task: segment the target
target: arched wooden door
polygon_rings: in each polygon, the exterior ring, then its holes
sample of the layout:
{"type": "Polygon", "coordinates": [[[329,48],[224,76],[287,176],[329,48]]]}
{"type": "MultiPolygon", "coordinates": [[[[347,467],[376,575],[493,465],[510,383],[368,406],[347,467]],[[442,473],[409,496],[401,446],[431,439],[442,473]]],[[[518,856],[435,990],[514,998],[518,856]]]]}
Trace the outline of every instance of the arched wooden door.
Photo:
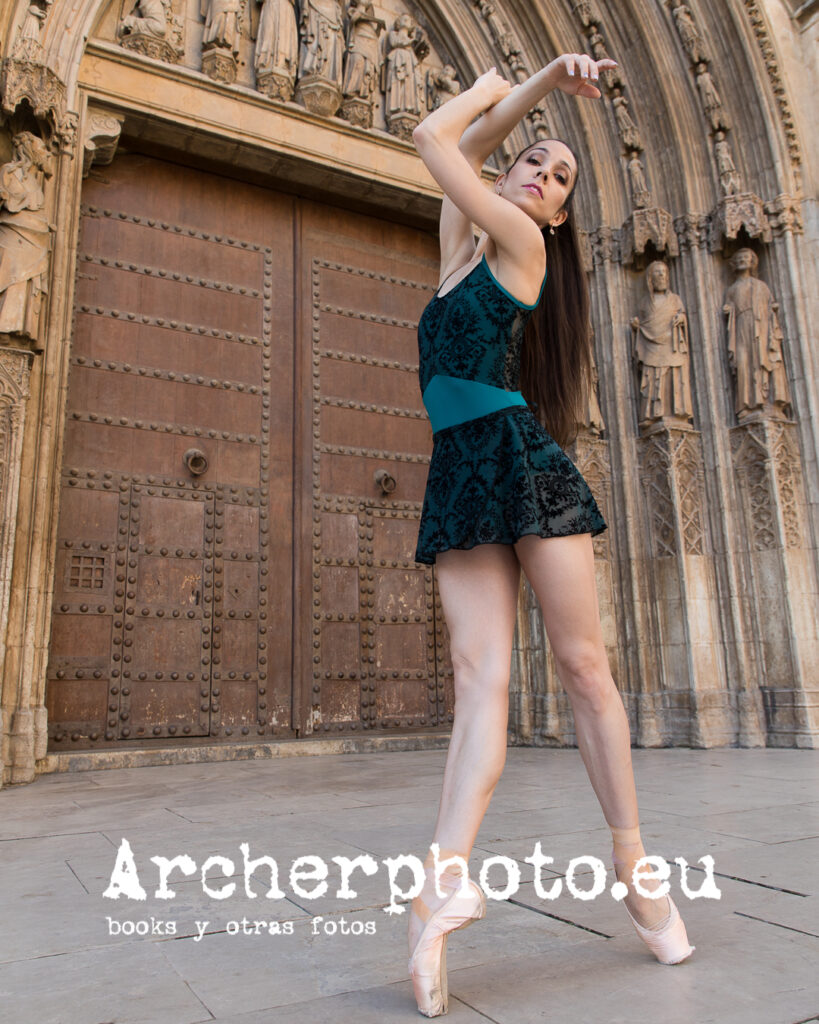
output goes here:
{"type": "Polygon", "coordinates": [[[125,153],[85,182],[79,240],[47,692],[50,751],[113,745],[195,743],[449,726],[453,700],[446,632],[430,569],[412,560],[432,438],[418,391],[416,321],[435,284],[435,240],[412,229],[144,156],[125,153]]]}

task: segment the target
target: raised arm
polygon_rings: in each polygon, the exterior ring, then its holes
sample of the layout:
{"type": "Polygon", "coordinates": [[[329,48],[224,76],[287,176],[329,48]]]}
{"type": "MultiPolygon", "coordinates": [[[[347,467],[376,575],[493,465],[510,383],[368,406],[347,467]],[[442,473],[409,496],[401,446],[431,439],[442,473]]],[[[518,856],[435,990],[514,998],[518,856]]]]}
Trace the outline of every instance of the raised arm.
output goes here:
{"type": "MultiPolygon", "coordinates": [[[[478,78],[471,88],[461,93],[431,113],[413,131],[413,141],[425,164],[450,201],[463,217],[459,221],[450,205],[442,210],[442,232],[446,228],[455,236],[463,232],[470,222],[484,229],[499,246],[510,251],[517,247],[523,249],[523,255],[536,252],[540,236],[536,225],[525,213],[498,195],[487,190],[480,179],[478,173],[459,149],[458,143],[467,125],[478,115],[510,92],[510,85],[492,69],[478,78]]],[[[447,240],[442,235],[442,270],[447,258],[447,240]]]]}
{"type": "Polygon", "coordinates": [[[599,98],[602,93],[594,84],[602,68],[616,65],[609,59],[597,62],[586,55],[568,54],[558,58],[523,84],[513,88],[492,69],[477,79],[473,86],[429,114],[413,131],[413,140],[428,169],[445,193],[441,222],[442,280],[450,266],[465,262],[474,247],[471,237],[471,223],[478,225],[490,235],[497,245],[524,261],[542,250],[542,238],[533,220],[511,203],[486,189],[479,176],[485,157],[491,154],[532,105],[556,87],[572,95],[599,98]],[[482,114],[475,126],[469,123],[482,114]]]}
{"type": "Polygon", "coordinates": [[[479,172],[485,162],[529,111],[556,88],[573,95],[590,98],[598,98],[602,95],[596,84],[599,77],[599,70],[617,66],[615,61],[607,59],[597,62],[585,55],[563,54],[522,83],[512,87],[508,93],[465,129],[460,139],[459,147],[467,160],[479,172]]]}

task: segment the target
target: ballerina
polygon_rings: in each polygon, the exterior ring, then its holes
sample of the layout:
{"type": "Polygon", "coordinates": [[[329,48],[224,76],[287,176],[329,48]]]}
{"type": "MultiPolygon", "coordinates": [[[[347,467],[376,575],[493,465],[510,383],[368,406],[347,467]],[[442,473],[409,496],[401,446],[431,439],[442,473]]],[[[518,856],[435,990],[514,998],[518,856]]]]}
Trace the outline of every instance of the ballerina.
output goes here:
{"type": "MultiPolygon", "coordinates": [[[[572,705],[580,752],[612,835],[615,873],[627,889],[624,903],[635,928],[661,963],[679,963],[693,951],[673,899],[644,897],[634,886],[634,867],[643,855],[627,715],[609,668],[600,625],[591,538],[607,527],[588,485],[562,448],[571,439],[592,365],[588,289],[571,205],[579,174],[578,157],[565,142],[550,138],[528,145],[488,191],[479,178],[484,163],[528,111],[555,88],[576,97],[599,98],[598,79],[615,61],[566,53],[513,89],[493,68],[425,118],[412,134],[416,149],[444,193],[440,222],[441,265],[438,289],[419,320],[420,385],[434,436],[415,559],[436,566],[439,591],[450,636],[456,699],[454,720],[434,838],[425,862],[425,882],[408,915],[409,968],[420,1013],[431,1017],[447,1012],[446,947],[448,935],[486,916],[485,895],[468,874],[468,857],[505,763],[510,665],[521,567],[538,597],[558,673],[572,705]],[[472,224],[483,230],[476,243],[472,224]]],[[[658,882],[642,881],[643,891],[657,892],[658,882]]]]}

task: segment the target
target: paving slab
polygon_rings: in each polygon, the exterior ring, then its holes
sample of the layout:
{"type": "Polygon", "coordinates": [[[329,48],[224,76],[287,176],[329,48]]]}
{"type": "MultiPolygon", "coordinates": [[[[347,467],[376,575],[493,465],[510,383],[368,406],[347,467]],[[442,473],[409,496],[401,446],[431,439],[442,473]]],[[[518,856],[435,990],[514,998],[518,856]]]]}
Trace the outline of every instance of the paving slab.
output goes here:
{"type": "MultiPolygon", "coordinates": [[[[407,976],[406,913],[391,912],[385,859],[410,853],[423,858],[432,837],[446,755],[445,749],[59,773],[0,793],[0,1015],[14,1024],[367,1024],[420,1020],[407,976]],[[127,838],[146,899],[105,899],[122,839],[127,838]],[[290,865],[305,854],[321,858],[328,866],[328,891],[313,900],[290,886],[290,865]],[[340,872],[333,858],[367,855],[377,862],[376,875],[353,874],[351,901],[337,896],[340,872]],[[270,868],[257,868],[250,896],[244,891],[242,842],[253,859],[269,855],[278,864],[281,898],[268,898],[270,868]],[[151,857],[190,856],[195,874],[171,873],[172,900],[156,897],[158,870],[151,857]],[[202,885],[201,865],[215,855],[234,864],[214,863],[202,885]],[[233,881],[236,888],[222,900],[213,895],[233,881]]],[[[478,834],[470,865],[474,877],[488,858],[511,858],[520,870],[520,885],[507,899],[489,899],[487,918],[449,938],[450,1021],[464,1022],[583,1024],[796,1024],[819,1017],[819,801],[819,752],[783,750],[632,750],[647,851],[670,862],[672,891],[697,951],[675,968],[659,965],[637,937],[623,907],[611,898],[610,836],[577,749],[509,748],[506,769],[478,834]],[[606,891],[584,902],[569,895],[565,878],[572,857],[599,857],[606,872],[606,891]],[[690,864],[689,883],[695,892],[704,878],[702,856],[712,856],[721,900],[689,900],[682,891],[677,856],[690,864]],[[537,841],[552,860],[542,882],[565,887],[555,901],[538,897],[530,857],[537,841]]],[[[487,882],[499,892],[508,878],[504,861],[489,868],[487,882]]],[[[580,890],[593,885],[592,864],[582,864],[573,876],[580,890]]]]}

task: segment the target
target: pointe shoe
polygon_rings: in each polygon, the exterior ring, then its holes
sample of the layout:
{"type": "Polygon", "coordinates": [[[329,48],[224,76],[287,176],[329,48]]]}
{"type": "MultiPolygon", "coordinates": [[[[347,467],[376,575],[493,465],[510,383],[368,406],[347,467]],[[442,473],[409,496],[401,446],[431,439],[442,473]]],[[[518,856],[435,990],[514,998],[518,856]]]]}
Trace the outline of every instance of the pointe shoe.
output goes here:
{"type": "Polygon", "coordinates": [[[660,963],[667,965],[677,964],[688,958],[696,947],[689,944],[685,925],[672,898],[668,894],[669,914],[659,928],[650,929],[639,924],[632,915],[627,906],[625,908],[638,934],[660,963]]]}
{"type": "MultiPolygon", "coordinates": [[[[671,896],[667,894],[669,913],[660,923],[652,928],[645,927],[635,920],[625,903],[624,907],[638,935],[645,943],[661,964],[672,965],[682,962],[697,948],[689,944],[685,925],[671,896]]],[[[617,876],[617,861],[615,860],[615,879],[617,876]]]]}
{"type": "Polygon", "coordinates": [[[419,1012],[428,1017],[438,1016],[448,1012],[448,992],[446,966],[446,946],[449,933],[466,927],[486,915],[486,902],[484,893],[476,883],[469,878],[467,894],[460,896],[460,884],[439,908],[433,912],[425,923],[408,963],[408,970],[412,981],[419,1012]]]}

